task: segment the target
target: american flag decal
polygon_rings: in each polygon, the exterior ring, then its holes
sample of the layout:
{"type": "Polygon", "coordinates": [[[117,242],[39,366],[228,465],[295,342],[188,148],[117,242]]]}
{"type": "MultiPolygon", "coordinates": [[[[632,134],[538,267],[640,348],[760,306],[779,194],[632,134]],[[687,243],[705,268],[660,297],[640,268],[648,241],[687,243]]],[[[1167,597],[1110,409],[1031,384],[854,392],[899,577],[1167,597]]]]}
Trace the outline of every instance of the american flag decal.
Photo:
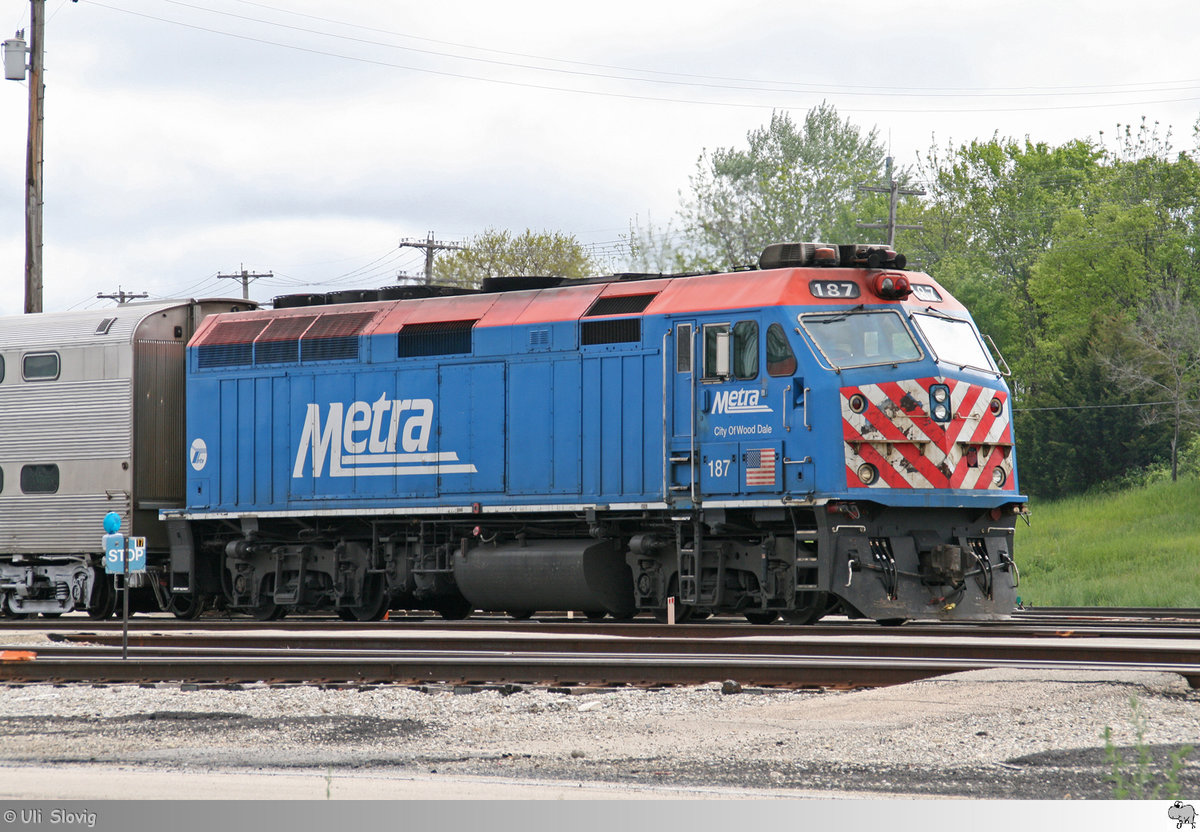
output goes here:
{"type": "Polygon", "coordinates": [[[774,449],[755,449],[746,451],[744,455],[745,481],[745,486],[771,486],[775,484],[776,478],[776,453],[774,449]]]}

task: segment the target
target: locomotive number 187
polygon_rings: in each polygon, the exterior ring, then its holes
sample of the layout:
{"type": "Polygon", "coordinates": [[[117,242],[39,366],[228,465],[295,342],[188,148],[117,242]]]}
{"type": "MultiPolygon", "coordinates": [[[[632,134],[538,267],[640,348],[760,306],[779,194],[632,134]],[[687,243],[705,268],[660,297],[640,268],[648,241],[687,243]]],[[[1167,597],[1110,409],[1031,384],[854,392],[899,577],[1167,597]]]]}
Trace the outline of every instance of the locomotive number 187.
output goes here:
{"type": "Polygon", "coordinates": [[[727,459],[713,459],[707,461],[709,476],[718,478],[727,476],[729,472],[731,464],[731,460],[727,459]]]}
{"type": "Polygon", "coordinates": [[[818,298],[835,298],[842,299],[859,297],[860,293],[859,285],[852,281],[812,280],[809,284],[811,294],[818,298]]]}

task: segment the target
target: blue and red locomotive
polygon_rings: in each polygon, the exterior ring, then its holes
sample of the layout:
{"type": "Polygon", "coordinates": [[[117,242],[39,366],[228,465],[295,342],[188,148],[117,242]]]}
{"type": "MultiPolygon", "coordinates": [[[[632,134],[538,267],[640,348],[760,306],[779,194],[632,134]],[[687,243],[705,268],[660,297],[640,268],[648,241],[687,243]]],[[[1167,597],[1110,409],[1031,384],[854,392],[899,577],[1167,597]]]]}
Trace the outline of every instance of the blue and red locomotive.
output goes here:
{"type": "Polygon", "coordinates": [[[592,617],[666,613],[671,598],[679,620],[691,614],[740,613],[752,621],[812,622],[833,609],[880,620],[996,618],[1013,611],[1018,574],[1012,558],[1013,524],[1026,505],[1017,488],[1010,391],[968,313],[944,288],[883,247],[784,243],[765,250],[758,270],[687,276],[622,275],[578,281],[520,278],[489,280],[479,292],[410,287],[397,299],[314,306],[306,298],[278,300],[276,309],[217,314],[204,319],[187,348],[186,491],[183,507],[163,511],[171,549],[164,570],[176,611],[195,611],[214,601],[267,619],[291,610],[337,610],[344,618],[371,619],[391,608],[433,609],[450,618],[485,609],[523,617],[539,610],[582,610],[592,617]]]}

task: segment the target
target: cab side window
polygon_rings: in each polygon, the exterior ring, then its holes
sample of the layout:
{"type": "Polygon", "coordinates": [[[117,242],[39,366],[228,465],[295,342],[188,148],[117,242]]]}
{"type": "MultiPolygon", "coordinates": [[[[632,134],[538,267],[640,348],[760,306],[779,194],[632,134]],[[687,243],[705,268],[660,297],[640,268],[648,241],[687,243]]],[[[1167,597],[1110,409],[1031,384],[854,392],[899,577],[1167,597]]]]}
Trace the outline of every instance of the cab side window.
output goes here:
{"type": "Polygon", "coordinates": [[[729,360],[729,354],[730,328],[728,324],[704,324],[703,329],[703,339],[704,359],[703,378],[707,380],[715,380],[728,378],[730,373],[729,360]]]}
{"type": "Polygon", "coordinates": [[[708,380],[751,380],[759,375],[759,349],[758,326],[757,321],[739,321],[731,326],[727,324],[704,324],[703,330],[704,368],[703,379],[708,380]]]}
{"type": "Polygon", "coordinates": [[[747,380],[757,378],[759,369],[759,349],[758,324],[754,321],[740,321],[733,326],[733,374],[736,379],[747,380]]]}
{"type": "Polygon", "coordinates": [[[779,323],[773,323],[768,329],[766,341],[767,360],[767,373],[772,376],[789,376],[795,374],[797,367],[797,361],[783,328],[779,323]]]}
{"type": "Polygon", "coordinates": [[[687,323],[677,324],[676,333],[676,339],[677,373],[692,373],[692,325],[687,323]]]}

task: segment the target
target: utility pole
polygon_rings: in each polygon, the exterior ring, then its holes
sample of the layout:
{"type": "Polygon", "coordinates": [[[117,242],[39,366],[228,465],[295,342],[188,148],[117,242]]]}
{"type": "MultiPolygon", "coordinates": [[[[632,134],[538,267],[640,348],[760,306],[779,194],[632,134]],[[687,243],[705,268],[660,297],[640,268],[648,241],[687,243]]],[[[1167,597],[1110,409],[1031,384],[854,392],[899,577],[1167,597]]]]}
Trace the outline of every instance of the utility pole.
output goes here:
{"type": "Polygon", "coordinates": [[[461,250],[466,247],[462,244],[440,241],[435,241],[433,232],[429,230],[427,239],[423,241],[411,237],[400,240],[399,247],[424,248],[426,253],[425,280],[426,285],[431,284],[433,279],[433,263],[435,250],[461,250]]]}
{"type": "Polygon", "coordinates": [[[248,300],[249,298],[249,282],[254,279],[274,277],[272,272],[262,273],[250,273],[243,267],[240,273],[230,274],[218,274],[216,278],[223,279],[232,279],[239,280],[242,284],[243,293],[242,298],[248,300]]]}
{"type": "Polygon", "coordinates": [[[100,299],[115,300],[120,306],[132,300],[148,298],[148,294],[144,292],[140,293],[126,292],[119,286],[117,293],[113,294],[98,293],[96,297],[100,299]]]}
{"type": "MultiPolygon", "coordinates": [[[[45,0],[31,0],[29,84],[29,113],[26,174],[26,201],[25,314],[42,312],[43,279],[42,275],[43,143],[43,117],[44,87],[43,76],[45,0]]],[[[25,47],[22,31],[15,38],[4,41],[5,79],[21,81],[25,79],[25,47]]]]}
{"type": "Polygon", "coordinates": [[[927,193],[922,189],[910,189],[900,188],[898,183],[893,177],[893,159],[889,155],[886,159],[887,186],[874,186],[858,185],[859,190],[872,192],[889,194],[889,214],[887,223],[866,223],[858,220],[857,226],[862,228],[887,230],[887,244],[890,249],[894,247],[896,230],[920,230],[923,226],[919,224],[915,225],[896,224],[896,214],[898,195],[923,195],[927,193]]]}

